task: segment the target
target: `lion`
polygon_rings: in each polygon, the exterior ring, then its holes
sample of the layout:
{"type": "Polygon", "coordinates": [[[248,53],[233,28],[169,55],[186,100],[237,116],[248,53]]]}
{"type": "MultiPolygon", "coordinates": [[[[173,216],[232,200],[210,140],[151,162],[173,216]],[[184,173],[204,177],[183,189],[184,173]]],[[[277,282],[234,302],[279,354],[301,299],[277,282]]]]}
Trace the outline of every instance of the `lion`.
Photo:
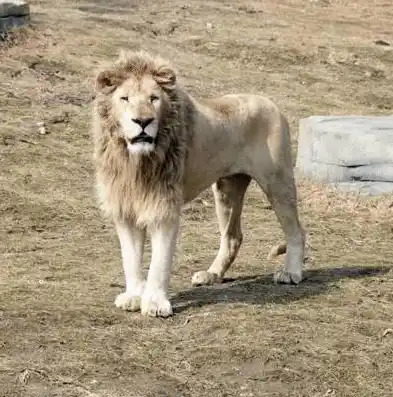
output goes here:
{"type": "Polygon", "coordinates": [[[126,284],[125,291],[119,294],[115,301],[116,307],[131,311],[141,311],[142,315],[167,317],[174,313],[168,297],[168,290],[182,207],[211,186],[213,191],[220,234],[220,246],[215,259],[207,270],[196,272],[192,278],[192,286],[219,283],[234,261],[242,243],[241,216],[245,192],[251,180],[255,180],[269,200],[283,230],[286,243],[275,250],[276,255],[287,251],[283,267],[274,275],[274,282],[299,284],[302,279],[302,267],[304,258],[305,236],[298,214],[297,195],[292,164],[289,127],[286,119],[274,103],[263,96],[247,94],[230,94],[216,98],[198,100],[189,94],[178,82],[177,75],[172,66],[163,58],[141,51],[122,52],[117,59],[98,73],[95,80],[96,94],[93,109],[93,133],[97,191],[102,210],[113,221],[119,240],[126,284]],[[151,235],[152,257],[146,281],[141,273],[146,232],[151,235]]]}

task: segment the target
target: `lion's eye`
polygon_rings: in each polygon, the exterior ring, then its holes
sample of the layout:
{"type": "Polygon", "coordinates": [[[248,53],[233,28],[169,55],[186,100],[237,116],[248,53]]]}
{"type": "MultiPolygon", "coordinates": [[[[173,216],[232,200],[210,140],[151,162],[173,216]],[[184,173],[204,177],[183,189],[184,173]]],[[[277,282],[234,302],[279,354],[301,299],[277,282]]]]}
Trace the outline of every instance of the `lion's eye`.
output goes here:
{"type": "Polygon", "coordinates": [[[125,102],[128,102],[128,98],[129,100],[128,96],[122,96],[120,99],[125,102]]]}
{"type": "Polygon", "coordinates": [[[160,99],[159,98],[159,97],[155,95],[151,95],[150,98],[150,102],[152,103],[160,99]]]}

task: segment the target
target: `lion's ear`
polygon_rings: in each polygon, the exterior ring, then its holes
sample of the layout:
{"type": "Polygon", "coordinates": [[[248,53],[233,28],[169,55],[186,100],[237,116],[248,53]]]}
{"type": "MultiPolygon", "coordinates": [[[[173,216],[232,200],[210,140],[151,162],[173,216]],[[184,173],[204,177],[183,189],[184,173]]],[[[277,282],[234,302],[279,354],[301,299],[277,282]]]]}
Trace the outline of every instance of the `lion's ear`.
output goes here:
{"type": "Polygon", "coordinates": [[[172,68],[166,65],[164,65],[160,67],[155,71],[155,78],[158,84],[162,86],[167,89],[172,89],[175,87],[176,81],[176,74],[172,68]]]}
{"type": "Polygon", "coordinates": [[[99,72],[96,78],[96,89],[98,92],[105,91],[108,89],[112,88],[115,84],[112,73],[108,70],[104,70],[104,71],[99,72]]]}

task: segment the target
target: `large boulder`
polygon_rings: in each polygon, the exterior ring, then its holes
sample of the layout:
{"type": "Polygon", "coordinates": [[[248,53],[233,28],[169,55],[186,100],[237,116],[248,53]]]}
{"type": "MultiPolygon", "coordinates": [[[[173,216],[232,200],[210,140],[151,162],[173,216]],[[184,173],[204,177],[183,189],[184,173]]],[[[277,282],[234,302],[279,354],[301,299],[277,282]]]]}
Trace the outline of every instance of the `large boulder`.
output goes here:
{"type": "Polygon", "coordinates": [[[4,32],[12,28],[24,25],[28,21],[30,20],[30,10],[29,5],[26,1],[20,0],[0,0],[0,32],[4,32]]]}
{"type": "Polygon", "coordinates": [[[393,116],[311,116],[300,121],[298,140],[298,152],[296,166],[297,171],[313,180],[328,183],[335,183],[340,188],[353,191],[357,191],[362,194],[377,195],[393,192],[393,116]]]}

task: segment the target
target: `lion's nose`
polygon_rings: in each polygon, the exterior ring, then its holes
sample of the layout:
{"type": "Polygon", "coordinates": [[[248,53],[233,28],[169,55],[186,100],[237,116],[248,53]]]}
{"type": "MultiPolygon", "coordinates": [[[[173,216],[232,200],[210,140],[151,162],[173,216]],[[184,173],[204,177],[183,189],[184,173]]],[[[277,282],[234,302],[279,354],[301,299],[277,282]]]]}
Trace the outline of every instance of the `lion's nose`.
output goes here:
{"type": "Polygon", "coordinates": [[[142,130],[143,130],[155,119],[153,118],[135,118],[137,119],[132,119],[133,122],[141,126],[142,130]]]}

